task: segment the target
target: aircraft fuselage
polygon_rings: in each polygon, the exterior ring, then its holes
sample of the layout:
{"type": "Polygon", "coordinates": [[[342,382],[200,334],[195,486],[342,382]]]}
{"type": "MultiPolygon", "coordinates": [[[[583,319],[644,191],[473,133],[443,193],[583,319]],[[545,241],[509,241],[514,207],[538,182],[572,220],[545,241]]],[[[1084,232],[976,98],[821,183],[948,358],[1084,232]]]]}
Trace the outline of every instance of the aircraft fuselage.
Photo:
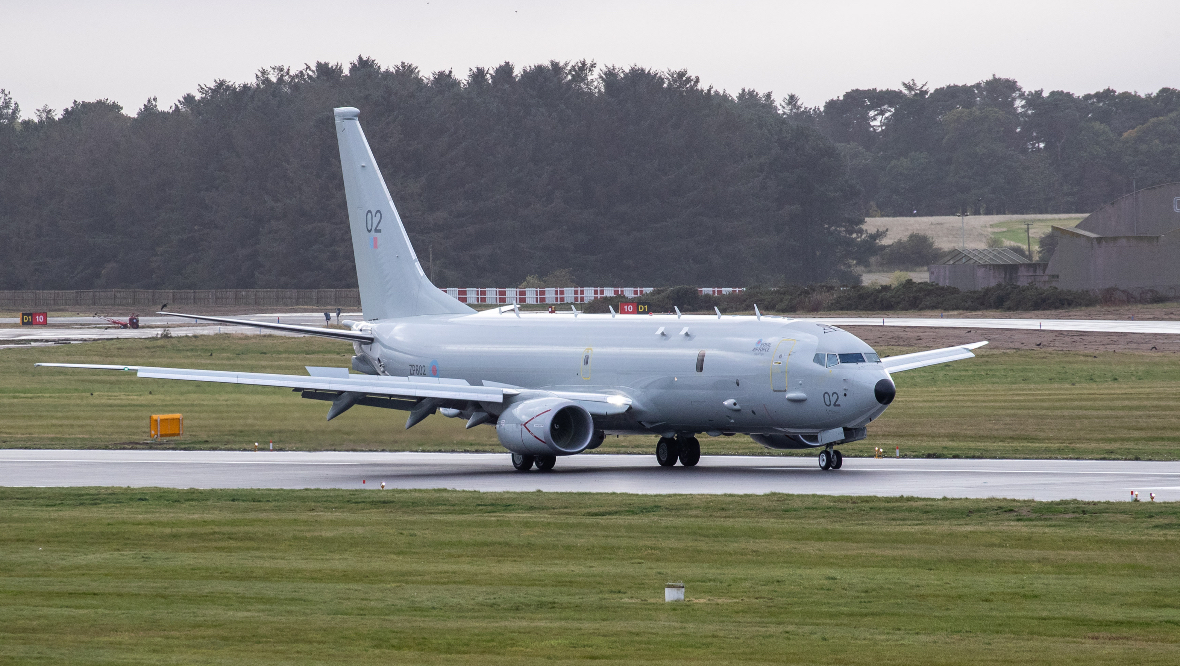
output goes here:
{"type": "Polygon", "coordinates": [[[462,379],[474,385],[493,383],[547,391],[588,391],[624,395],[632,401],[629,412],[595,421],[608,432],[686,432],[792,434],[809,435],[839,427],[862,428],[886,409],[875,393],[878,382],[890,379],[870,346],[844,330],[811,322],[773,317],[683,315],[605,315],[516,312],[510,309],[467,315],[433,315],[359,325],[375,334],[373,345],[355,345],[383,375],[462,379]],[[828,363],[828,354],[844,355],[844,363],[828,363]]]}

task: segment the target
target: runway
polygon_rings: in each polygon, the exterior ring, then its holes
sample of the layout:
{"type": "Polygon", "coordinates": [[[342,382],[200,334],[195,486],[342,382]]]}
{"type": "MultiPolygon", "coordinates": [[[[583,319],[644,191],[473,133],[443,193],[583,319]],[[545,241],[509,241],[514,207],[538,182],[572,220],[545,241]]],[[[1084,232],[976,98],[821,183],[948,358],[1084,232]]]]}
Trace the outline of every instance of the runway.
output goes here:
{"type": "Polygon", "coordinates": [[[1026,330],[1112,333],[1180,334],[1180,321],[1140,320],[1111,320],[1000,318],[969,318],[841,317],[819,317],[807,319],[835,326],[874,326],[1026,330]]]}
{"type": "Polygon", "coordinates": [[[554,471],[519,473],[511,468],[508,454],[451,453],[281,452],[28,450],[0,450],[0,486],[39,487],[108,486],[196,488],[328,488],[378,490],[384,481],[387,488],[440,488],[482,491],[608,492],[647,494],[760,494],[774,492],[802,494],[1127,501],[1133,489],[1146,501],[1152,491],[1160,502],[1180,498],[1180,462],[846,458],[842,470],[822,472],[812,457],[755,456],[704,456],[696,468],[660,468],[652,456],[591,454],[560,458],[554,471]]]}
{"type": "MultiPolygon", "coordinates": [[[[50,317],[48,327],[0,328],[0,347],[74,343],[108,339],[147,338],[157,337],[166,327],[172,336],[207,335],[221,333],[244,334],[295,335],[299,334],[250,327],[209,324],[182,318],[162,316],[143,316],[140,329],[120,329],[99,318],[76,316],[72,317],[50,317]]],[[[1180,321],[1076,320],[1063,319],[1047,320],[1016,318],[916,318],[894,317],[877,318],[855,317],[820,317],[802,319],[838,326],[868,326],[990,329],[1061,331],[1106,333],[1180,334],[1180,321]]],[[[273,313],[261,314],[233,315],[237,319],[315,326],[323,326],[323,313],[273,313]]],[[[362,313],[343,313],[341,318],[361,318],[362,313]]],[[[0,324],[19,323],[16,318],[0,318],[0,324]]]]}

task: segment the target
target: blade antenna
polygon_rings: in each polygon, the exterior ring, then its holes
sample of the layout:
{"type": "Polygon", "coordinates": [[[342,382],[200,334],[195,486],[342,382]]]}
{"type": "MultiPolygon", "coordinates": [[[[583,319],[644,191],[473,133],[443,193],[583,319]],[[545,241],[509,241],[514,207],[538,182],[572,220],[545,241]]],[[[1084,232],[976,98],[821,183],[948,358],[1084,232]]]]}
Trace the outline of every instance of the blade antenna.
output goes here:
{"type": "Polygon", "coordinates": [[[755,303],[754,305],[754,309],[757,320],[760,321],[761,317],[761,315],[757,305],[755,303]]]}

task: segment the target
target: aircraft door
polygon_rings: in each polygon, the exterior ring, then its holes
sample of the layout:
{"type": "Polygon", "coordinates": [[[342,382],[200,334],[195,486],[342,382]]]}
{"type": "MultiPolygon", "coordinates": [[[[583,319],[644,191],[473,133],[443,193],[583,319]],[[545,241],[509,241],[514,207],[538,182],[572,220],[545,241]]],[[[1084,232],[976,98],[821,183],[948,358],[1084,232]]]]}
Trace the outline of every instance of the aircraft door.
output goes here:
{"type": "Polygon", "coordinates": [[[584,380],[591,380],[592,355],[592,348],[586,348],[581,356],[580,377],[584,380]]]}
{"type": "Polygon", "coordinates": [[[787,389],[787,375],[790,356],[797,341],[793,339],[782,339],[777,344],[771,358],[770,372],[772,389],[776,392],[785,392],[787,389]]]}

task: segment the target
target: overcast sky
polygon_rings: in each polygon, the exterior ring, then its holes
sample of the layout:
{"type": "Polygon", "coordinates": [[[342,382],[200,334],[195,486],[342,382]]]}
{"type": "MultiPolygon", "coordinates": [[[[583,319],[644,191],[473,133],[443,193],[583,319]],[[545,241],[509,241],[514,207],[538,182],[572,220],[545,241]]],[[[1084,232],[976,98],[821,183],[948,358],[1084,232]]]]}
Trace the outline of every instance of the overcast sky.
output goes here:
{"type": "Polygon", "coordinates": [[[320,60],[345,63],[364,53],[387,67],[406,60],[426,72],[448,69],[463,77],[471,67],[511,61],[519,66],[552,60],[590,59],[599,63],[688,70],[707,84],[735,93],[744,87],[781,96],[794,92],[815,106],[852,88],[894,87],[911,78],[935,87],[950,83],[972,83],[994,74],[1017,79],[1026,89],[1065,89],[1079,94],[1107,88],[1151,93],[1165,86],[1180,87],[1180,59],[1176,52],[1179,13],[1175,1],[1022,0],[1017,2],[613,2],[423,0],[414,2],[250,2],[0,1],[0,87],[11,91],[27,117],[44,104],[59,111],[76,100],[113,99],[133,114],[148,97],[157,96],[162,107],[214,80],[250,81],[259,68],[272,65],[300,66],[320,60]]]}

